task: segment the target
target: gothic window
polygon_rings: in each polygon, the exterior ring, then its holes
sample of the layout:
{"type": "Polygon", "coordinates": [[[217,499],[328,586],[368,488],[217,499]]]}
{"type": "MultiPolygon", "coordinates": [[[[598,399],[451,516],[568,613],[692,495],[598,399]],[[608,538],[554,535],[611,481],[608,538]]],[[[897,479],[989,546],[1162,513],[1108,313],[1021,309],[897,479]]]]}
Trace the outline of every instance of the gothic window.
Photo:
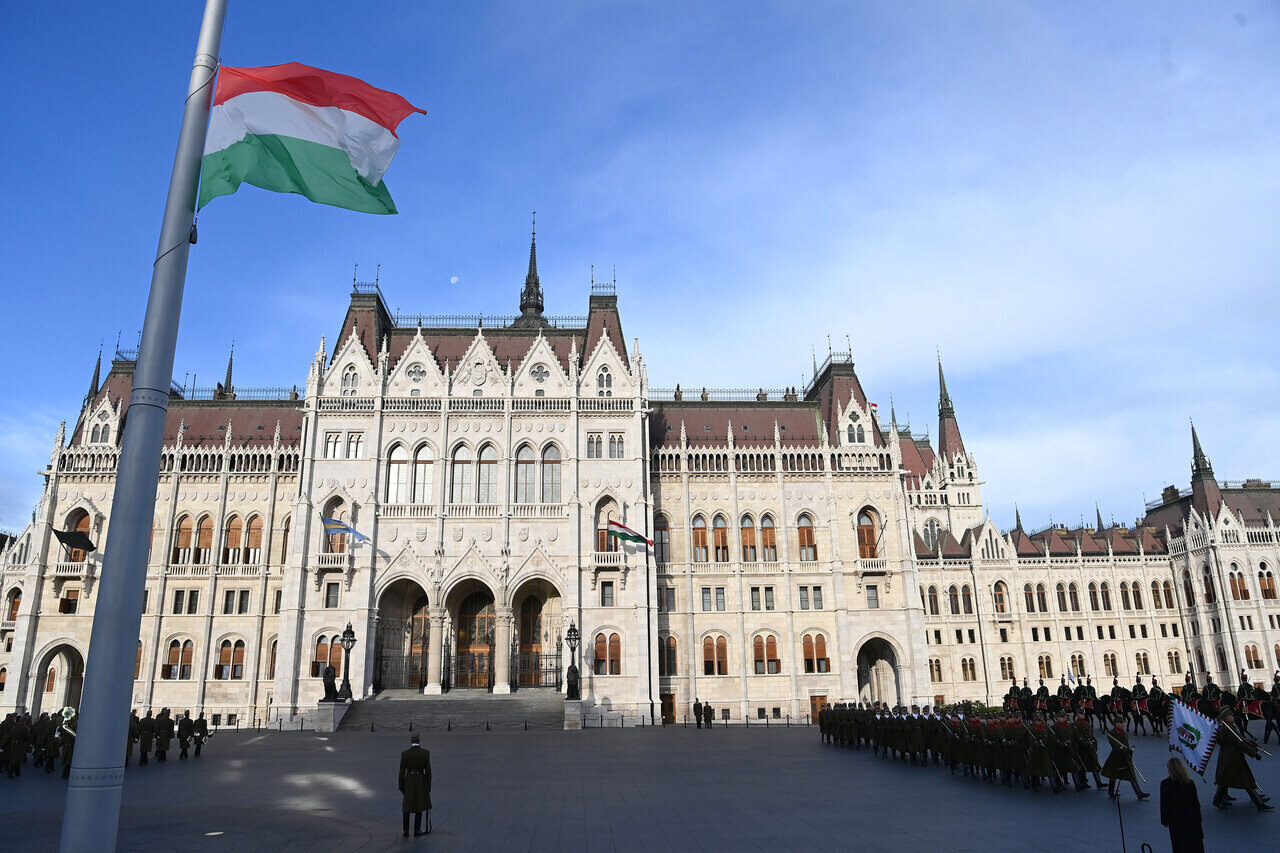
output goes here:
{"type": "Polygon", "coordinates": [[[1003,581],[997,581],[993,588],[993,601],[995,612],[999,614],[1003,614],[1008,612],[1007,593],[1007,588],[1003,581]]]}
{"type": "Polygon", "coordinates": [[[1068,586],[1070,604],[1072,612],[1080,612],[1080,603],[1077,585],[1073,582],[1068,586]]]}
{"type": "Polygon", "coordinates": [[[1216,648],[1216,654],[1218,670],[1227,670],[1227,662],[1224,649],[1220,644],[1216,648]]]}
{"type": "Polygon", "coordinates": [[[400,504],[406,502],[409,476],[409,454],[403,445],[397,444],[390,452],[387,466],[386,487],[384,497],[384,502],[392,504],[400,504]]]}
{"type": "Polygon", "coordinates": [[[678,673],[678,663],[677,642],[675,638],[669,636],[665,638],[659,637],[658,647],[659,676],[664,677],[675,677],[678,673]]]}
{"type": "Polygon", "coordinates": [[[865,443],[865,437],[864,428],[859,424],[856,428],[856,443],[865,443]]]}
{"type": "Polygon", "coordinates": [[[865,509],[859,513],[857,520],[857,534],[859,550],[859,558],[864,559],[873,559],[878,557],[877,548],[876,524],[873,515],[865,509]]]}
{"type": "Polygon", "coordinates": [[[587,458],[602,458],[603,441],[602,434],[598,433],[589,433],[587,437],[587,458]]]}
{"type": "Polygon", "coordinates": [[[1036,595],[1039,611],[1043,613],[1048,613],[1046,590],[1045,586],[1042,584],[1037,584],[1036,589],[1036,595]]]}
{"type": "Polygon", "coordinates": [[[596,511],[596,518],[597,552],[616,552],[621,548],[619,537],[609,535],[608,527],[610,520],[615,521],[619,520],[617,505],[610,499],[604,499],[598,505],[596,511]]]}
{"type": "Polygon", "coordinates": [[[1153,580],[1151,583],[1151,595],[1153,604],[1153,608],[1157,610],[1161,609],[1161,588],[1159,580],[1153,580]]]}
{"type": "Polygon", "coordinates": [[[851,444],[857,442],[856,435],[855,425],[850,424],[847,430],[847,441],[851,444]]]}
{"type": "Polygon", "coordinates": [[[196,527],[195,548],[195,564],[203,565],[212,563],[213,527],[213,522],[210,517],[206,516],[199,520],[196,527]]]}
{"type": "MultiPolygon", "coordinates": [[[[87,536],[91,529],[91,520],[87,512],[79,508],[68,517],[67,530],[81,533],[87,536]]],[[[84,563],[87,559],[87,553],[81,549],[70,549],[69,560],[76,563],[84,563]]]]}
{"type": "Polygon", "coordinates": [[[1104,672],[1107,677],[1118,677],[1117,659],[1115,653],[1103,653],[1104,672]]]}
{"type": "Polygon", "coordinates": [[[817,561],[817,552],[812,521],[809,515],[803,513],[798,520],[799,555],[801,561],[817,561]]]}
{"type": "Polygon", "coordinates": [[[961,662],[962,672],[962,677],[964,681],[976,681],[976,665],[973,658],[962,658],[961,662]]]}
{"type": "Polygon", "coordinates": [[[1001,656],[999,660],[1001,679],[1010,681],[1015,678],[1015,673],[1013,661],[1011,657],[1001,656]]]}
{"type": "Polygon", "coordinates": [[[417,504],[429,503],[432,498],[434,465],[429,447],[425,445],[418,448],[414,455],[412,483],[413,493],[413,502],[417,504]]]}
{"type": "Polygon", "coordinates": [[[756,563],[757,556],[755,530],[752,518],[748,515],[744,515],[740,522],[740,533],[742,561],[748,563],[756,563]]]}
{"type": "Polygon", "coordinates": [[[1258,576],[1261,598],[1269,600],[1273,600],[1277,599],[1277,591],[1274,577],[1272,572],[1266,569],[1266,563],[1261,563],[1259,569],[1258,576]]]}
{"type": "Polygon", "coordinates": [[[1143,605],[1142,592],[1140,584],[1138,581],[1134,581],[1132,585],[1133,608],[1138,611],[1143,610],[1143,605]]]}
{"type": "Polygon", "coordinates": [[[1184,570],[1183,577],[1184,591],[1184,597],[1187,607],[1194,607],[1196,599],[1193,590],[1191,578],[1189,570],[1184,570]]]}
{"type": "Polygon", "coordinates": [[[526,444],[520,447],[516,455],[516,470],[515,503],[531,503],[536,502],[536,459],[533,449],[526,444]]]}
{"type": "Polygon", "coordinates": [[[1066,585],[1060,582],[1056,586],[1056,593],[1058,610],[1061,612],[1066,612],[1068,608],[1067,606],[1066,589],[1066,585]]]}
{"type": "Polygon", "coordinates": [[[1202,571],[1204,591],[1204,600],[1205,604],[1213,604],[1216,600],[1216,593],[1213,581],[1208,566],[1205,566],[1202,571]]]}
{"type": "Polygon", "coordinates": [[[776,534],[772,516],[766,515],[761,518],[761,555],[764,562],[777,562],[776,534]]]}
{"type": "Polygon", "coordinates": [[[1167,655],[1168,672],[1172,675],[1179,674],[1182,670],[1179,651],[1174,650],[1170,650],[1167,655]]]}
{"type": "Polygon", "coordinates": [[[1088,587],[1090,606],[1091,610],[1097,612],[1100,608],[1097,586],[1095,582],[1090,582],[1088,587]]]}
{"type": "Polygon", "coordinates": [[[1083,679],[1086,675],[1084,659],[1083,654],[1077,653],[1071,654],[1070,662],[1071,670],[1077,679],[1083,679]]]}
{"type": "Polygon", "coordinates": [[[960,615],[960,603],[958,590],[956,586],[952,585],[948,590],[949,610],[952,615],[960,615]]]}
{"type": "Polygon", "coordinates": [[[601,367],[597,375],[597,394],[601,397],[611,397],[612,393],[613,379],[609,371],[608,367],[601,367]]]}
{"type": "Polygon", "coordinates": [[[17,619],[19,609],[21,604],[22,596],[21,590],[15,589],[9,592],[6,611],[5,621],[13,621],[17,619]]]}
{"type": "Polygon", "coordinates": [[[928,609],[930,615],[939,615],[939,598],[938,591],[936,586],[930,586],[928,590],[928,609]]]}
{"type": "Polygon", "coordinates": [[[594,670],[596,675],[616,675],[621,674],[621,649],[620,636],[616,633],[610,633],[606,639],[605,633],[597,633],[595,640],[595,655],[594,670]]]}
{"type": "Polygon", "coordinates": [[[1149,660],[1147,652],[1137,652],[1135,655],[1135,670],[1136,674],[1145,675],[1150,675],[1150,669],[1149,660]]]}
{"type": "Polygon", "coordinates": [[[670,534],[669,523],[666,517],[658,514],[655,518],[655,534],[654,538],[655,552],[655,561],[660,564],[664,564],[670,561],[670,534]]]}
{"type": "Polygon", "coordinates": [[[553,445],[545,448],[542,455],[542,502],[557,504],[561,502],[561,455],[559,449],[553,445]]]}
{"type": "Polygon", "coordinates": [[[704,563],[708,561],[708,549],[706,523],[704,516],[698,515],[693,520],[693,561],[704,563]]]}
{"type": "Polygon", "coordinates": [[[270,645],[269,656],[266,675],[266,679],[274,679],[275,675],[277,651],[277,641],[273,640],[270,645]]]}
{"type": "Polygon", "coordinates": [[[1131,610],[1131,605],[1129,587],[1127,582],[1122,581],[1120,585],[1121,606],[1123,610],[1131,610]]]}
{"type": "Polygon", "coordinates": [[[287,516],[283,522],[281,529],[281,533],[280,564],[287,562],[288,554],[289,538],[291,530],[291,519],[287,516]]]}
{"type": "Polygon", "coordinates": [[[973,614],[973,605],[971,589],[969,585],[966,584],[962,586],[962,595],[964,614],[973,614]]]}
{"type": "Polygon", "coordinates": [[[923,526],[923,538],[930,552],[937,546],[940,527],[939,523],[934,519],[928,519],[923,526]]]}
{"type": "MultiPolygon", "coordinates": [[[[347,549],[347,533],[340,531],[326,532],[324,535],[325,553],[345,553],[347,549]]],[[[328,518],[347,523],[347,511],[341,498],[335,497],[327,503],[321,518],[328,518]]]]}
{"type": "Polygon", "coordinates": [[[346,459],[357,459],[362,458],[363,448],[363,433],[359,432],[354,432],[347,435],[346,459]]]}
{"type": "Polygon", "coordinates": [[[716,515],[713,520],[713,531],[714,551],[715,561],[719,563],[728,562],[729,558],[729,551],[727,535],[727,524],[725,518],[721,515],[716,515]]]}
{"type": "Polygon", "coordinates": [[[938,683],[942,681],[942,668],[940,659],[931,659],[929,662],[930,678],[932,683],[938,683]]]}
{"type": "Polygon", "coordinates": [[[1052,659],[1050,655],[1040,655],[1038,659],[1039,677],[1047,679],[1053,677],[1052,659]]]}
{"type": "Polygon", "coordinates": [[[704,669],[704,675],[728,675],[727,654],[727,638],[722,636],[709,636],[704,639],[703,647],[704,669]]]}
{"type": "Polygon", "coordinates": [[[1024,585],[1024,595],[1027,613],[1035,613],[1035,608],[1034,593],[1031,585],[1029,583],[1024,585]]]}
{"type": "Polygon", "coordinates": [[[224,530],[223,565],[233,565],[241,562],[241,550],[243,525],[240,517],[232,515],[227,521],[224,530]]]}
{"type": "Polygon", "coordinates": [[[354,365],[349,365],[345,367],[342,375],[340,396],[347,397],[354,396],[357,394],[359,383],[358,373],[354,365]]]}
{"type": "Polygon", "coordinates": [[[1104,611],[1111,611],[1112,607],[1111,592],[1109,582],[1104,581],[1101,585],[1101,591],[1102,607],[1104,611]]]}
{"type": "Polygon", "coordinates": [[[621,459],[625,457],[624,438],[623,433],[610,433],[608,448],[609,454],[608,458],[615,459],[621,459]]]}
{"type": "Polygon", "coordinates": [[[455,450],[452,461],[450,503],[457,504],[469,502],[472,491],[472,460],[470,451],[467,447],[463,446],[455,450]]]}

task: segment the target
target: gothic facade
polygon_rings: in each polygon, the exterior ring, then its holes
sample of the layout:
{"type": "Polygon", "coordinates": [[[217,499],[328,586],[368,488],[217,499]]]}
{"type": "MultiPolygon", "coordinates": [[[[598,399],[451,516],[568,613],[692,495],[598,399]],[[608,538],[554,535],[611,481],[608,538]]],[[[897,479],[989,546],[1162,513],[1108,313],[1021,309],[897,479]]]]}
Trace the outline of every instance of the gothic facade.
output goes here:
{"type": "MultiPolygon", "coordinates": [[[[1280,607],[1274,579],[1280,491],[1265,483],[1220,484],[1195,438],[1191,489],[1169,488],[1135,526],[1106,525],[1001,531],[985,514],[977,459],[966,449],[940,365],[937,446],[880,417],[846,354],[833,353],[804,390],[734,394],[651,389],[638,342],[626,347],[613,286],[593,285],[586,318],[546,317],[533,246],[518,318],[391,316],[376,285],[356,284],[334,347],[322,340],[301,388],[236,390],[230,361],[224,382],[207,392],[173,388],[160,473],[135,678],[135,706],[202,710],[224,722],[298,718],[316,707],[326,665],[349,678],[356,699],[379,692],[564,690],[569,626],[579,631],[583,702],[596,713],[677,718],[699,697],[726,719],[802,717],[824,703],[871,698],[913,704],[998,699],[1012,678],[1160,679],[1175,688],[1187,669],[1233,684],[1241,673],[1260,683],[1280,661],[1280,607]],[[612,521],[653,540],[640,546],[607,534],[612,521]],[[338,640],[349,623],[358,641],[348,663],[338,640]]],[[[0,545],[0,709],[46,710],[78,703],[135,355],[118,350],[104,379],[97,368],[75,426],[57,433],[33,522],[0,545]],[[54,531],[80,531],[99,547],[94,553],[62,546],[54,531]]]]}

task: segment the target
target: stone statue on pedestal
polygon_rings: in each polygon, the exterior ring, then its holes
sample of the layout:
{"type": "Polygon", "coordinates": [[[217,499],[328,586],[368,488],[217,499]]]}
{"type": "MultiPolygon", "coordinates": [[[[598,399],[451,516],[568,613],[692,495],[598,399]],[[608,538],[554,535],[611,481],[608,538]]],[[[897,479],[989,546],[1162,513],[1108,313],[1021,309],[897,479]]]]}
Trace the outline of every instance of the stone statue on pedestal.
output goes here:
{"type": "Polygon", "coordinates": [[[324,695],[320,702],[338,702],[338,698],[336,686],[336,669],[331,665],[327,665],[324,669],[322,674],[324,689],[324,695]]]}

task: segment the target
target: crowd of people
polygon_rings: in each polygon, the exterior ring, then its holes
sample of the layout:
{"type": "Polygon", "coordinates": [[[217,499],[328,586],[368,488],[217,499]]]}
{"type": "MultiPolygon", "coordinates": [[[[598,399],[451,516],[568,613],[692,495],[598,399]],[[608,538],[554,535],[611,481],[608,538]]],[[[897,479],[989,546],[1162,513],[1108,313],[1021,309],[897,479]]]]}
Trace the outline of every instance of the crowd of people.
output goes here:
{"type": "MultiPolygon", "coordinates": [[[[0,723],[0,753],[8,779],[20,777],[23,765],[30,762],[34,769],[52,773],[60,765],[62,778],[69,778],[74,754],[77,719],[74,709],[68,708],[58,713],[41,713],[34,721],[30,715],[11,713],[0,723]]],[[[180,759],[199,758],[203,747],[210,739],[210,729],[202,712],[194,720],[188,710],[175,720],[167,707],[154,716],[150,710],[141,719],[134,710],[129,718],[125,765],[132,763],[136,744],[139,765],[147,765],[153,754],[157,762],[165,762],[176,740],[180,759]]]]}

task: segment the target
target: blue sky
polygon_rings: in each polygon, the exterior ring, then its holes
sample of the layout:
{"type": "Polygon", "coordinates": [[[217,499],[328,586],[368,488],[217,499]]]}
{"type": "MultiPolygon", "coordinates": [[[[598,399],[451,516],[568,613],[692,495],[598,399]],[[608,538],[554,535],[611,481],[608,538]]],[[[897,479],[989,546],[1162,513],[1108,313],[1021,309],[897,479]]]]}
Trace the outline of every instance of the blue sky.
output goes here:
{"type": "MultiPolygon", "coordinates": [[[[549,314],[585,314],[590,267],[616,272],[625,334],[641,338],[653,386],[778,387],[806,380],[812,351],[849,338],[868,395],[920,431],[937,424],[935,352],[940,348],[966,443],[977,456],[992,517],[1008,527],[1016,500],[1028,525],[1103,515],[1131,522],[1164,485],[1188,481],[1192,416],[1220,478],[1279,477],[1280,402],[1274,329],[1280,312],[1280,9],[1273,3],[776,2],[341,3],[322,1],[232,3],[221,52],[226,65],[263,65],[295,60],[362,77],[428,110],[401,125],[402,148],[386,179],[401,215],[366,216],[246,188],[205,208],[188,276],[175,379],[195,372],[202,387],[221,375],[234,338],[238,386],[300,385],[322,333],[333,337],[344,313],[354,263],[365,280],[377,267],[392,311],[514,314],[527,258],[529,211],[538,209],[539,263],[549,314]]],[[[21,528],[34,505],[59,419],[75,420],[100,342],[134,341],[140,325],[202,3],[8,4],[0,22],[6,108],[18,121],[0,141],[7,168],[0,205],[10,322],[0,352],[12,375],[0,419],[0,528],[21,528]]]]}

